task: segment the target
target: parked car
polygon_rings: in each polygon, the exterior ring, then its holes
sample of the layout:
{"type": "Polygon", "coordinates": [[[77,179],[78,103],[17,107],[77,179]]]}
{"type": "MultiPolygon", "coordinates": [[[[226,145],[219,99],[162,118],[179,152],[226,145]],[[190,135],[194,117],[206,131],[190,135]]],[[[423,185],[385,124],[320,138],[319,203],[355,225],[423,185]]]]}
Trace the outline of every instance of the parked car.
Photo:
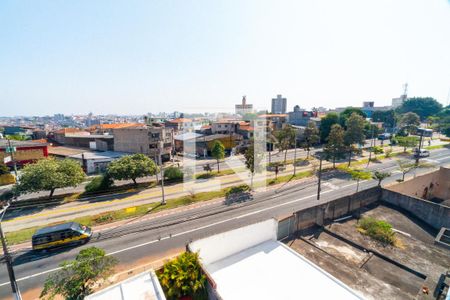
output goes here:
{"type": "Polygon", "coordinates": [[[378,136],[378,140],[389,140],[391,138],[391,134],[389,133],[382,133],[384,134],[379,134],[378,136]]]}
{"type": "Polygon", "coordinates": [[[415,148],[414,153],[414,157],[428,157],[430,156],[430,152],[428,150],[415,148]]]}

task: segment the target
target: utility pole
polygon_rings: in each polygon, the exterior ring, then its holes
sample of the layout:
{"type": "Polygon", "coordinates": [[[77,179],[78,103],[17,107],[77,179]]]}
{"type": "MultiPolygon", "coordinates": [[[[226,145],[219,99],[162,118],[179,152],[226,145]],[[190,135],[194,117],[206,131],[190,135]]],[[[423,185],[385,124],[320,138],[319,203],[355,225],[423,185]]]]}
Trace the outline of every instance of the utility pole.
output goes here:
{"type": "Polygon", "coordinates": [[[163,149],[159,150],[159,156],[160,168],[161,184],[162,198],[161,205],[165,205],[166,203],[165,199],[164,182],[164,175],[162,159],[162,150],[163,149]]]}
{"type": "Polygon", "coordinates": [[[294,169],[294,177],[296,174],[296,167],[297,151],[297,132],[296,130],[295,141],[294,157],[294,163],[293,161],[294,169]]]}
{"type": "Polygon", "coordinates": [[[11,286],[13,297],[14,300],[22,300],[22,299],[18,285],[15,276],[13,268],[11,256],[8,250],[5,239],[1,224],[1,220],[2,220],[7,208],[9,207],[9,203],[3,210],[0,220],[0,237],[6,264],[11,286]]]}
{"type": "Polygon", "coordinates": [[[11,142],[12,141],[8,138],[7,137],[8,145],[8,150],[7,152],[11,154],[11,159],[13,162],[14,169],[16,180],[16,181],[18,180],[17,167],[16,161],[14,156],[15,148],[16,147],[12,147],[11,142]]]}
{"type": "Polygon", "coordinates": [[[417,166],[419,164],[420,154],[422,142],[423,138],[424,130],[421,130],[419,129],[421,133],[419,143],[418,153],[417,151],[416,155],[416,162],[415,162],[417,166]]]}
{"type": "Polygon", "coordinates": [[[321,184],[322,168],[322,162],[323,158],[322,157],[322,153],[319,153],[320,162],[319,164],[318,181],[318,185],[317,198],[318,202],[320,200],[321,184]]]}
{"type": "Polygon", "coordinates": [[[372,128],[372,133],[370,147],[369,153],[369,157],[367,165],[368,168],[369,165],[371,160],[372,152],[374,145],[374,127],[372,126],[375,126],[371,124],[372,128]]]}

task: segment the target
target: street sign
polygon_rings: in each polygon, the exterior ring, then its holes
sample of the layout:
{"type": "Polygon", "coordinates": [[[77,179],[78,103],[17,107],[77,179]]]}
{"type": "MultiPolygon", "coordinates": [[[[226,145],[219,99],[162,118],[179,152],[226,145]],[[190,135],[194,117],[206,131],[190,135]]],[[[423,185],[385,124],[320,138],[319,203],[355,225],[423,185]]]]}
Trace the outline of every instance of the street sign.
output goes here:
{"type": "Polygon", "coordinates": [[[11,162],[12,158],[11,160],[11,156],[6,156],[8,157],[4,157],[3,161],[4,159],[4,164],[7,164],[5,163],[11,162]]]}
{"type": "Polygon", "coordinates": [[[6,153],[11,153],[16,152],[16,147],[6,147],[6,153]]]}

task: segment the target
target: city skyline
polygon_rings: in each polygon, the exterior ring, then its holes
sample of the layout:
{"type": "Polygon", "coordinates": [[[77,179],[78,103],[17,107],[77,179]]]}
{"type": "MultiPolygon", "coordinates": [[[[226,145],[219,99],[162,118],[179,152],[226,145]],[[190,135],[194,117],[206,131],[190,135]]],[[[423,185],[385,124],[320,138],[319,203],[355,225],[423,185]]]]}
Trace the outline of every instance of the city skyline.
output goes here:
{"type": "Polygon", "coordinates": [[[79,2],[75,3],[35,2],[10,2],[2,4],[0,12],[0,97],[2,104],[1,116],[70,114],[104,114],[137,115],[149,112],[231,112],[244,94],[256,110],[270,110],[270,100],[279,93],[288,99],[288,112],[297,104],[306,109],[316,106],[331,108],[343,106],[360,106],[363,101],[374,101],[377,106],[390,105],[391,99],[400,96],[404,82],[409,82],[409,97],[433,97],[443,104],[447,104],[450,85],[450,40],[450,1],[380,1],[368,3],[349,0],[343,2],[325,1],[314,3],[291,1],[277,3],[268,1],[178,2],[151,3],[137,0],[130,5],[117,2],[79,2]]]}

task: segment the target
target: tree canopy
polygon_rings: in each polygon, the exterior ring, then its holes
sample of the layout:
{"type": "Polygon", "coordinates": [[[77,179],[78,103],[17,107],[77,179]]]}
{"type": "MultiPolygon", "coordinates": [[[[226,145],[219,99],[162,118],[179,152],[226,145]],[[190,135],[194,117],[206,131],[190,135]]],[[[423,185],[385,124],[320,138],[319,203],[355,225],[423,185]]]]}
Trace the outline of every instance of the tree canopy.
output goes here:
{"type": "Polygon", "coordinates": [[[394,110],[388,110],[386,111],[374,111],[372,114],[372,121],[377,122],[383,122],[383,126],[387,128],[393,128],[395,125],[396,119],[396,115],[394,110]]]}
{"type": "Polygon", "coordinates": [[[367,116],[360,108],[350,107],[348,108],[347,108],[342,112],[339,115],[339,121],[341,126],[345,128],[346,128],[347,120],[353,113],[355,113],[359,115],[363,118],[365,119],[367,116]]]}
{"type": "Polygon", "coordinates": [[[297,132],[294,128],[290,126],[287,126],[282,129],[275,132],[274,135],[277,140],[277,144],[280,151],[284,151],[284,160],[286,164],[286,160],[287,150],[291,148],[295,145],[297,132]]]}
{"type": "Polygon", "coordinates": [[[326,146],[324,147],[324,151],[327,156],[327,159],[331,157],[333,158],[333,167],[335,167],[335,162],[337,157],[342,157],[346,147],[345,148],[344,139],[344,129],[338,124],[334,124],[331,128],[331,129],[330,133],[328,137],[326,146]]]}
{"type": "Polygon", "coordinates": [[[325,116],[325,117],[321,119],[320,128],[320,138],[322,142],[325,142],[330,134],[331,128],[334,124],[338,124],[339,122],[339,118],[338,114],[334,113],[330,113],[325,116]]]}
{"type": "Polygon", "coordinates": [[[132,180],[136,184],[136,179],[142,177],[155,175],[158,169],[154,161],[148,157],[143,154],[133,154],[124,156],[110,163],[108,167],[108,172],[113,179],[118,180],[132,180]]]}
{"type": "Polygon", "coordinates": [[[105,279],[112,274],[113,268],[117,264],[117,260],[111,256],[106,256],[104,250],[96,247],[90,247],[80,251],[74,261],[68,261],[60,264],[61,269],[49,275],[45,282],[40,298],[53,299],[56,295],[60,295],[66,299],[71,300],[81,300],[92,292],[93,287],[98,280],[105,279]]]}
{"type": "Polygon", "coordinates": [[[309,155],[310,149],[314,144],[318,143],[320,139],[319,132],[319,131],[314,121],[309,121],[304,131],[303,136],[304,138],[303,147],[307,152],[307,158],[309,158],[309,155]]]}
{"type": "Polygon", "coordinates": [[[20,181],[15,188],[18,193],[28,193],[44,191],[50,191],[50,197],[52,197],[54,192],[57,188],[75,187],[84,181],[85,175],[79,163],[74,160],[68,159],[61,160],[49,159],[41,159],[35,163],[26,165],[23,169],[20,177],[20,181]]]}
{"type": "Polygon", "coordinates": [[[220,162],[220,160],[224,158],[225,156],[225,148],[223,144],[219,141],[215,141],[212,147],[211,151],[212,157],[216,159],[217,163],[217,171],[220,172],[220,166],[219,168],[220,162]]]}
{"type": "Polygon", "coordinates": [[[255,173],[261,172],[262,168],[262,166],[263,154],[258,151],[255,151],[255,146],[254,141],[253,139],[250,145],[244,154],[246,168],[251,172],[251,186],[253,189],[253,177],[255,173]]]}
{"type": "Polygon", "coordinates": [[[400,124],[401,126],[406,128],[410,134],[411,133],[414,132],[416,129],[420,124],[420,118],[416,113],[412,112],[408,112],[404,114],[403,114],[400,119],[400,124]]]}
{"type": "Polygon", "coordinates": [[[351,145],[356,143],[359,144],[364,144],[365,138],[364,133],[365,119],[360,115],[356,113],[352,113],[352,115],[348,118],[346,123],[347,129],[345,133],[344,140],[346,144],[347,145],[351,145]]]}
{"type": "Polygon", "coordinates": [[[415,113],[419,116],[421,120],[426,120],[429,116],[436,115],[444,107],[438,101],[433,98],[429,97],[417,97],[413,98],[409,98],[396,110],[400,113],[404,113],[411,112],[415,113]]]}

